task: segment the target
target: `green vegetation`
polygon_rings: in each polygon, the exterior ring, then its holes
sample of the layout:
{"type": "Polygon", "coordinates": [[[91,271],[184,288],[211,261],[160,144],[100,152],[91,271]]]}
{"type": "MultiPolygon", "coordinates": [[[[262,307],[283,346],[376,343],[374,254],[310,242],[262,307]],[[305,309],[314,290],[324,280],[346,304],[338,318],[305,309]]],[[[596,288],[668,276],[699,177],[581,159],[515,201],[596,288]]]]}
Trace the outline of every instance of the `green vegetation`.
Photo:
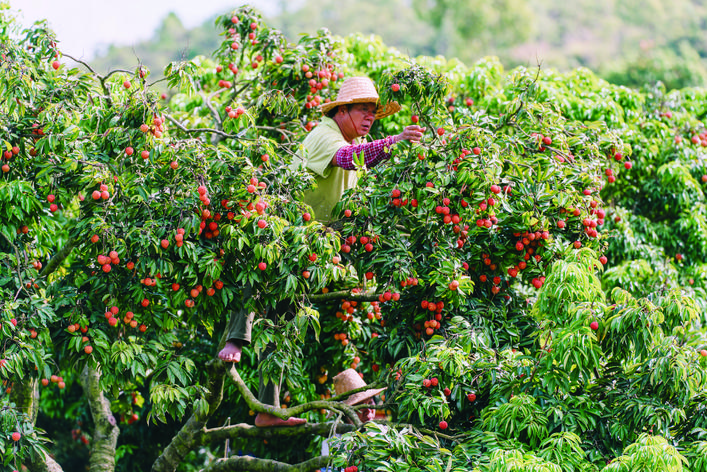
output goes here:
{"type": "Polygon", "coordinates": [[[154,85],[150,69],[136,62],[107,75],[68,65],[51,32],[39,25],[23,31],[5,11],[0,21],[0,333],[0,459],[4,470],[175,471],[313,471],[325,466],[347,471],[643,471],[707,471],[707,269],[707,128],[707,88],[669,90],[658,84],[641,91],[606,82],[588,69],[505,68],[499,59],[485,56],[470,65],[440,56],[412,58],[368,35],[334,36],[325,31],[302,35],[294,44],[251,9],[245,7],[216,19],[220,40],[212,53],[165,65],[165,81],[154,85]],[[372,76],[384,102],[399,101],[403,110],[373,126],[373,139],[394,133],[415,120],[428,129],[420,144],[398,143],[390,160],[372,170],[359,166],[359,186],[343,195],[336,231],[306,216],[312,210],[300,200],[313,181],[306,171],[290,168],[293,154],[320,117],[318,104],[335,97],[343,77],[372,76]],[[252,288],[247,307],[260,314],[284,299],[297,306],[293,317],[256,318],[253,342],[236,368],[215,359],[229,313],[252,288]],[[352,408],[333,395],[332,376],[352,366],[370,383],[386,388],[382,409],[388,420],[362,424],[352,408]],[[261,365],[266,376],[284,380],[279,406],[262,405],[252,395],[258,388],[257,355],[270,344],[276,348],[261,365]],[[306,427],[255,428],[252,415],[267,411],[279,417],[307,417],[306,427]],[[319,454],[323,438],[329,438],[330,456],[319,454]]]}

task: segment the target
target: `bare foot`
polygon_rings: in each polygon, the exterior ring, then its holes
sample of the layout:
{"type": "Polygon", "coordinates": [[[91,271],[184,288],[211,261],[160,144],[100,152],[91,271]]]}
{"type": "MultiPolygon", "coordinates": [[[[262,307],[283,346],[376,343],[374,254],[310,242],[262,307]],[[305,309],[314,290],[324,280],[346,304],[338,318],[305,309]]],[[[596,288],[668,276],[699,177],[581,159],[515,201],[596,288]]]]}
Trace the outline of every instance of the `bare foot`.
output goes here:
{"type": "Polygon", "coordinates": [[[292,417],[286,420],[283,420],[272,415],[267,413],[258,413],[255,419],[255,425],[258,427],[285,426],[295,426],[300,425],[306,423],[307,419],[292,417]]]}
{"type": "Polygon", "coordinates": [[[218,354],[218,358],[226,362],[240,362],[241,356],[242,351],[240,342],[236,341],[227,341],[224,347],[218,354]]]}

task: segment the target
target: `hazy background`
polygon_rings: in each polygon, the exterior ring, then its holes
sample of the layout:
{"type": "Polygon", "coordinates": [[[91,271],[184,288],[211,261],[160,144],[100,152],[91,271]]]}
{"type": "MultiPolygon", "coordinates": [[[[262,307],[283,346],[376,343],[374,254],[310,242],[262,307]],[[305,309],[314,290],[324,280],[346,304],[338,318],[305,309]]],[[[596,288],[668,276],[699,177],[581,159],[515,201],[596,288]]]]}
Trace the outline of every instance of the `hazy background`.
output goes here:
{"type": "Polygon", "coordinates": [[[157,73],[170,61],[210,53],[220,41],[213,24],[214,18],[247,3],[262,11],[269,25],[281,29],[292,42],[296,42],[300,33],[311,33],[324,26],[342,37],[355,32],[379,35],[386,44],[412,56],[441,54],[449,58],[456,57],[469,64],[486,55],[497,55],[508,69],[518,65],[550,67],[562,70],[578,67],[588,67],[610,81],[631,86],[638,86],[660,80],[669,88],[707,86],[707,0],[446,0],[260,0],[253,2],[221,0],[122,0],[118,2],[101,0],[10,0],[10,7],[21,12],[20,18],[25,26],[45,17],[57,34],[62,51],[90,62],[101,71],[119,67],[132,68],[140,60],[157,73]]]}

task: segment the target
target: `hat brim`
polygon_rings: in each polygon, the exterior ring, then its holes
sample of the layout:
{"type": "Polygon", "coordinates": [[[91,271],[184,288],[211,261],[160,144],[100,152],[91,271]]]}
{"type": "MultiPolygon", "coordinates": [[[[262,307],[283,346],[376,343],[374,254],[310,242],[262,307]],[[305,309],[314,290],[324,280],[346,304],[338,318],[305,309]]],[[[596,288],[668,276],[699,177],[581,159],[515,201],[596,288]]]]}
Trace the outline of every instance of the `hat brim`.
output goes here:
{"type": "MultiPolygon", "coordinates": [[[[331,110],[338,106],[359,103],[378,103],[377,100],[370,98],[360,98],[344,101],[334,101],[322,104],[320,107],[322,113],[326,114],[331,110]]],[[[384,105],[379,105],[377,106],[375,118],[380,119],[390,116],[401,110],[401,106],[396,102],[389,102],[384,105]]]]}
{"type": "Polygon", "coordinates": [[[343,401],[346,404],[353,406],[361,403],[383,392],[386,388],[377,389],[371,389],[361,392],[352,395],[343,401]]]}
{"type": "Polygon", "coordinates": [[[388,102],[383,106],[379,105],[376,112],[376,119],[381,119],[392,115],[396,113],[401,110],[401,106],[396,102],[388,102]]]}

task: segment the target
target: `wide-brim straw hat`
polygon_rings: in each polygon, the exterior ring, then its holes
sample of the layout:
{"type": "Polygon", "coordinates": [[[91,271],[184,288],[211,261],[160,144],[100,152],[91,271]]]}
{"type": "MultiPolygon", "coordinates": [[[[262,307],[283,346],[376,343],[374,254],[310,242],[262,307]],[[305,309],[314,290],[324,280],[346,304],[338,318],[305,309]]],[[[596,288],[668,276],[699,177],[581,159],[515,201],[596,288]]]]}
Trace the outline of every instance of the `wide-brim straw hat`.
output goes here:
{"type": "MultiPolygon", "coordinates": [[[[337,396],[352,390],[367,386],[367,384],[354,369],[349,368],[349,369],[342,371],[333,378],[335,390],[337,396]]],[[[353,394],[343,401],[345,403],[352,406],[359,404],[381,393],[386,388],[380,388],[378,389],[370,389],[353,394]]]]}
{"type": "Polygon", "coordinates": [[[373,103],[377,104],[376,119],[384,118],[398,112],[402,107],[396,102],[389,102],[384,105],[379,104],[379,96],[375,87],[371,79],[367,77],[350,77],[345,79],[338,93],[335,101],[325,103],[321,105],[322,114],[326,114],[332,109],[338,106],[343,105],[359,103],[373,103]]]}

